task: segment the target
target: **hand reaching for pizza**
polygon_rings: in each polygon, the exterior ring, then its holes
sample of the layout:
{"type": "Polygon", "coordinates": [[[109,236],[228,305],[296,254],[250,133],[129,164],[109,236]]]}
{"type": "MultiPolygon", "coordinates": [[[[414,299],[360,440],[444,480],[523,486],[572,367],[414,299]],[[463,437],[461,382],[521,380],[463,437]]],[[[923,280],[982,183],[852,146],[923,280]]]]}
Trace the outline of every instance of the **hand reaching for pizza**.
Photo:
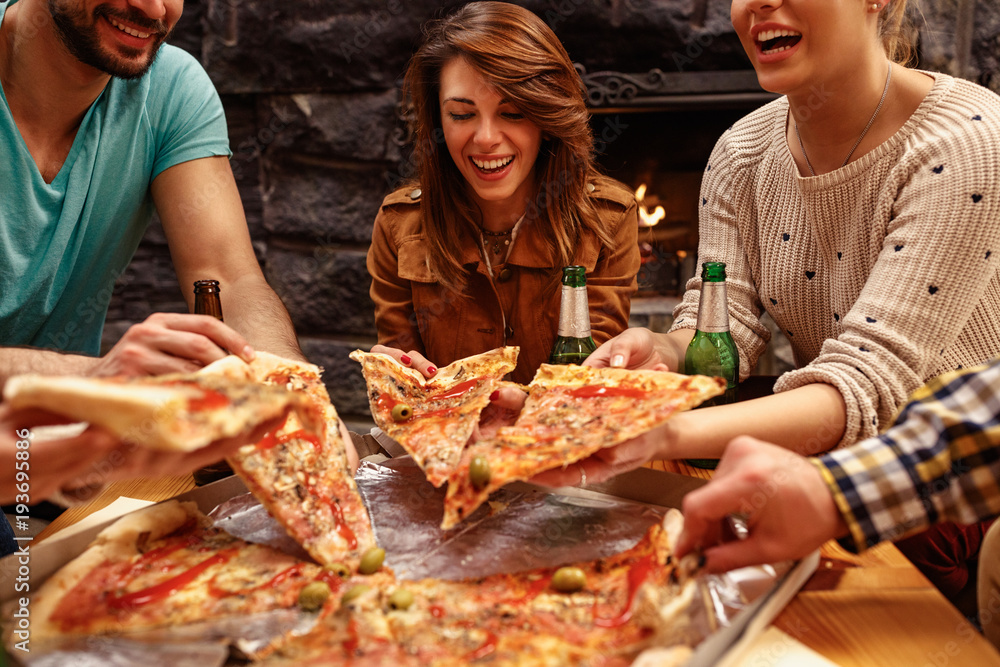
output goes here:
{"type": "Polygon", "coordinates": [[[681,331],[668,334],[657,334],[645,328],[629,328],[619,335],[604,343],[584,361],[584,365],[600,368],[604,367],[666,371],[676,371],[683,368],[683,360],[687,344],[693,335],[692,331],[681,331]]]}
{"type": "Polygon", "coordinates": [[[268,421],[238,436],[223,439],[190,453],[157,451],[124,442],[100,428],[92,427],[71,436],[51,440],[34,437],[32,430],[42,426],[68,424],[71,420],[40,409],[14,410],[3,404],[0,408],[0,460],[5,461],[0,470],[0,504],[13,503],[21,492],[20,484],[27,483],[31,502],[38,502],[52,496],[61,490],[71,499],[88,500],[97,489],[112,481],[150,475],[156,476],[185,474],[230,455],[243,445],[259,441],[268,432],[280,426],[286,415],[268,421]]]}
{"type": "Polygon", "coordinates": [[[91,367],[87,374],[93,376],[134,376],[157,375],[176,372],[192,372],[226,356],[227,350],[248,362],[252,361],[254,352],[244,337],[217,319],[209,316],[173,313],[155,313],[144,321],[129,328],[115,346],[91,367]]]}
{"type": "Polygon", "coordinates": [[[706,572],[720,572],[746,566],[802,558],[830,539],[847,535],[847,527],[819,470],[805,458],[784,448],[742,435],[729,443],[710,483],[686,495],[683,502],[684,528],[677,545],[677,557],[699,548],[703,549],[706,572]],[[723,523],[729,515],[740,513],[747,520],[749,535],[745,539],[724,541],[723,523]]]}

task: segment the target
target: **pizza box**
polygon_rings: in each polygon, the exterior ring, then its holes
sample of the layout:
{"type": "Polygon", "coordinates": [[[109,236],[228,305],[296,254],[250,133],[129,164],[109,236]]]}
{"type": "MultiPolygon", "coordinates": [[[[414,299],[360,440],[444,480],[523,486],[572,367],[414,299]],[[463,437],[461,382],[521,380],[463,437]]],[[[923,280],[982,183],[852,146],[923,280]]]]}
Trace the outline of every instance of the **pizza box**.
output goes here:
{"type": "MultiPolygon", "coordinates": [[[[707,667],[717,664],[725,655],[741,651],[760,635],[816,569],[820,553],[815,552],[808,557],[783,569],[781,574],[772,579],[763,592],[757,591],[754,599],[701,642],[686,665],[690,667],[707,667]]],[[[679,508],[683,497],[687,492],[704,484],[704,480],[641,467],[603,483],[581,488],[548,489],[519,482],[505,487],[514,491],[579,499],[580,503],[625,502],[656,508],[679,508]]],[[[0,560],[0,604],[11,605],[16,599],[36,590],[54,572],[85,550],[98,533],[121,516],[114,516],[67,535],[58,533],[39,543],[21,542],[28,550],[28,558],[15,554],[0,560]],[[27,590],[23,585],[15,588],[15,582],[27,583],[27,590]]],[[[240,478],[231,477],[179,495],[177,499],[195,502],[201,511],[207,513],[229,500],[248,492],[240,478]]],[[[72,528],[62,532],[71,533],[72,528]]]]}

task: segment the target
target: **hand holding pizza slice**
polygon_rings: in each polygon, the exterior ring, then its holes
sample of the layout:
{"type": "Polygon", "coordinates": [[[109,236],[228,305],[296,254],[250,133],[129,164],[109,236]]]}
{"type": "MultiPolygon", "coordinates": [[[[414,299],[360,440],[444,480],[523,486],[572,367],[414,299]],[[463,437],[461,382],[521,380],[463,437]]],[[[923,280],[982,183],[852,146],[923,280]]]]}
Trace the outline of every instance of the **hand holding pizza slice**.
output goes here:
{"type": "Polygon", "coordinates": [[[352,351],[351,358],[361,363],[367,384],[372,415],[377,426],[394,439],[411,455],[435,487],[439,487],[447,480],[479,422],[480,414],[489,403],[491,394],[499,388],[502,377],[515,368],[519,347],[505,347],[459,360],[437,371],[433,378],[427,380],[420,372],[402,365],[388,354],[352,351]]]}
{"type": "Polygon", "coordinates": [[[284,416],[290,408],[296,410],[304,423],[313,428],[315,423],[306,403],[300,397],[284,388],[263,386],[246,376],[221,376],[177,373],[151,377],[90,377],[23,375],[10,378],[4,387],[4,400],[13,409],[39,409],[100,427],[123,440],[156,450],[175,452],[192,452],[220,440],[241,435],[261,424],[284,416]]]}
{"type": "Polygon", "coordinates": [[[546,471],[570,465],[603,450],[629,441],[654,429],[679,411],[689,409],[724,391],[726,383],[723,379],[663,372],[543,364],[529,386],[528,398],[514,425],[499,428],[494,437],[481,440],[469,446],[449,479],[442,528],[449,529],[465,518],[488,498],[490,493],[513,481],[526,480],[546,471]]]}

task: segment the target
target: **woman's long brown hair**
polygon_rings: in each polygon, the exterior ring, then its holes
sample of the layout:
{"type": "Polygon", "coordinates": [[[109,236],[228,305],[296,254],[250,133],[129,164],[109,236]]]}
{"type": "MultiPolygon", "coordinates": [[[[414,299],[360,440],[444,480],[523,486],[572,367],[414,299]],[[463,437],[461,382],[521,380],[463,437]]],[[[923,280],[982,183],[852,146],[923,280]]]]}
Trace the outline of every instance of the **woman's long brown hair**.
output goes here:
{"type": "Polygon", "coordinates": [[[432,249],[427,263],[434,277],[447,288],[461,292],[466,283],[465,270],[458,261],[461,236],[474,233],[474,224],[481,222],[481,213],[444,142],[439,97],[441,69],[453,58],[464,58],[492,87],[542,130],[543,140],[535,166],[536,187],[523,224],[541,225],[556,268],[570,264],[582,232],[591,231],[607,246],[613,241],[588,195],[586,184],[596,176],[593,158],[594,143],[579,76],[558,38],[540,18],[522,7],[502,2],[471,2],[449,16],[426,25],[423,43],[411,60],[403,83],[404,98],[413,105],[415,152],[422,192],[421,209],[424,232],[432,249]]]}

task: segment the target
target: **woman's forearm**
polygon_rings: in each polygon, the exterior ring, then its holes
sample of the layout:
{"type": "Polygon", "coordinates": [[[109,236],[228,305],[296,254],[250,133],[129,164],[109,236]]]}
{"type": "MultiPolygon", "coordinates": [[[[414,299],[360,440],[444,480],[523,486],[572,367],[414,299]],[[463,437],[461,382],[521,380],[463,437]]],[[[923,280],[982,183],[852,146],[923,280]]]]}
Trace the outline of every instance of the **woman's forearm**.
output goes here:
{"type": "Polygon", "coordinates": [[[728,405],[707,407],[682,413],[669,420],[650,441],[658,448],[656,458],[718,458],[730,440],[740,435],[749,435],[781,446],[806,456],[826,451],[837,445],[843,436],[846,423],[846,408],[840,392],[831,385],[817,383],[773,395],[728,405]]]}

